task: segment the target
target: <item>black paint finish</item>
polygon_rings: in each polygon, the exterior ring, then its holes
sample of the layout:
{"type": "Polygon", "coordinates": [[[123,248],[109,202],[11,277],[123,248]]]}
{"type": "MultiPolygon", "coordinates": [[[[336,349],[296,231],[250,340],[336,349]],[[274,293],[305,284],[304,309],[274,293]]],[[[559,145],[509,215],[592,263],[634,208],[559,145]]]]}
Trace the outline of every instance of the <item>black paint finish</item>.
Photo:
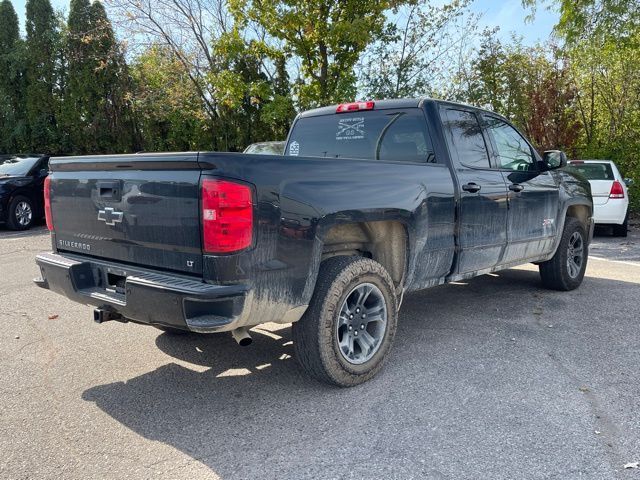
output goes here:
{"type": "MultiPolygon", "coordinates": [[[[200,170],[195,161],[196,155],[185,155],[183,163],[174,162],[172,170],[160,164],[153,170],[126,169],[117,168],[123,163],[99,160],[100,170],[57,171],[52,175],[51,188],[52,215],[55,228],[56,247],[63,250],[78,251],[92,256],[199,275],[203,272],[200,231],[199,190],[200,170]]],[[[52,167],[54,171],[57,167],[55,160],[52,167]]]]}
{"type": "MultiPolygon", "coordinates": [[[[547,259],[553,255],[568,207],[582,204],[591,215],[592,205],[588,183],[564,171],[506,172],[492,167],[470,168],[452,149],[446,125],[441,119],[443,108],[465,109],[476,114],[478,109],[430,100],[377,101],[376,109],[421,108],[435,153],[435,163],[221,153],[189,153],[60,158],[52,160],[52,204],[54,225],[53,248],[59,254],[103,262],[109,261],[183,275],[216,285],[242,285],[246,294],[243,311],[235,316],[227,329],[266,322],[297,320],[311,299],[327,233],[334,227],[346,224],[389,220],[401,223],[406,233],[407,254],[403,290],[415,290],[516,264],[547,259]],[[203,255],[201,249],[199,186],[204,177],[235,179],[249,184],[255,189],[254,246],[240,253],[221,256],[203,255]],[[110,225],[98,216],[113,220],[113,213],[122,212],[122,219],[110,225]],[[525,187],[520,191],[508,189],[513,182],[525,187]]],[[[295,121],[304,122],[306,117],[333,113],[336,109],[326,108],[301,114],[295,121]]],[[[491,144],[486,145],[488,157],[493,154],[491,144]]]]}

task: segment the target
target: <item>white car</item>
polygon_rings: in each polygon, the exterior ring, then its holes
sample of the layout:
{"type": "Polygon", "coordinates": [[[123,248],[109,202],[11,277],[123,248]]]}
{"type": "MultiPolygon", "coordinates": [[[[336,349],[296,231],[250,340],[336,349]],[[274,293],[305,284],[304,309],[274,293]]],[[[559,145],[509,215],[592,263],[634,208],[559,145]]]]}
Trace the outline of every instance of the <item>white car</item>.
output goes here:
{"type": "Polygon", "coordinates": [[[618,236],[627,236],[629,199],[626,183],[613,161],[607,160],[572,160],[568,162],[567,168],[579,173],[588,179],[591,185],[594,208],[594,220],[597,225],[609,225],[613,227],[613,235],[618,236]]]}

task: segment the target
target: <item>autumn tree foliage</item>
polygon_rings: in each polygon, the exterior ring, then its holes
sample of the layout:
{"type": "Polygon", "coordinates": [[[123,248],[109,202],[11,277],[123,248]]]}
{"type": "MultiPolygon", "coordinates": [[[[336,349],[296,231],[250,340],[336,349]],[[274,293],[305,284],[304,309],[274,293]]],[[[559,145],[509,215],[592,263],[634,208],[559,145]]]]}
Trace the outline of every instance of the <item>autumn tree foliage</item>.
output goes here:
{"type": "Polygon", "coordinates": [[[516,37],[507,46],[498,40],[494,34],[488,34],[482,43],[477,56],[473,63],[473,81],[466,100],[491,109],[508,117],[521,128],[540,150],[563,149],[575,154],[580,126],[578,118],[577,102],[577,91],[571,73],[569,61],[558,48],[552,45],[532,47],[524,47],[516,37]]]}

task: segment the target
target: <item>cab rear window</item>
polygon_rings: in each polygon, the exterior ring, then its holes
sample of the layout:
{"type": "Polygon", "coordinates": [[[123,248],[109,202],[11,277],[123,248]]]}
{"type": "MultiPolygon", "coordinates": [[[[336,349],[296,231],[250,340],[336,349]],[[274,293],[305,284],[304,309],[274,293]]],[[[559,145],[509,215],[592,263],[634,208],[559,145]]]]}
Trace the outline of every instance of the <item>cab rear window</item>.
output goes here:
{"type": "Polygon", "coordinates": [[[581,174],[589,180],[615,180],[614,174],[610,164],[608,163],[569,163],[567,166],[568,169],[581,174]]]}
{"type": "Polygon", "coordinates": [[[435,161],[432,145],[426,129],[426,120],[421,110],[417,108],[410,109],[359,111],[337,114],[301,118],[294,126],[285,150],[286,156],[301,156],[411,162],[426,163],[435,161]]]}

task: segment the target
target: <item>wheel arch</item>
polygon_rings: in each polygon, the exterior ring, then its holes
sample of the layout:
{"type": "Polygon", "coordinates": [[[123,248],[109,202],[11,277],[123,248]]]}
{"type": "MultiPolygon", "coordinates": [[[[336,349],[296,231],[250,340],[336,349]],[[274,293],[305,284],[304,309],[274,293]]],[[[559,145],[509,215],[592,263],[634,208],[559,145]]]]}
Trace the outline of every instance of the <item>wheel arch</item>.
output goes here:
{"type": "Polygon", "coordinates": [[[578,219],[582,224],[586,230],[588,230],[590,218],[592,214],[592,210],[589,205],[582,203],[575,203],[567,206],[564,218],[568,217],[572,217],[578,219]]]}
{"type": "Polygon", "coordinates": [[[557,230],[556,237],[552,251],[548,256],[547,260],[554,256],[560,243],[566,222],[567,218],[576,218],[582,223],[588,236],[591,234],[591,228],[593,208],[592,204],[586,202],[579,198],[571,202],[567,202],[562,210],[557,223],[557,230]]]}
{"type": "Polygon", "coordinates": [[[335,256],[346,255],[358,255],[373,259],[382,265],[390,275],[398,292],[400,291],[406,279],[409,254],[409,232],[406,224],[398,220],[368,219],[366,220],[334,223],[321,229],[320,242],[321,240],[320,262],[335,256]]]}

